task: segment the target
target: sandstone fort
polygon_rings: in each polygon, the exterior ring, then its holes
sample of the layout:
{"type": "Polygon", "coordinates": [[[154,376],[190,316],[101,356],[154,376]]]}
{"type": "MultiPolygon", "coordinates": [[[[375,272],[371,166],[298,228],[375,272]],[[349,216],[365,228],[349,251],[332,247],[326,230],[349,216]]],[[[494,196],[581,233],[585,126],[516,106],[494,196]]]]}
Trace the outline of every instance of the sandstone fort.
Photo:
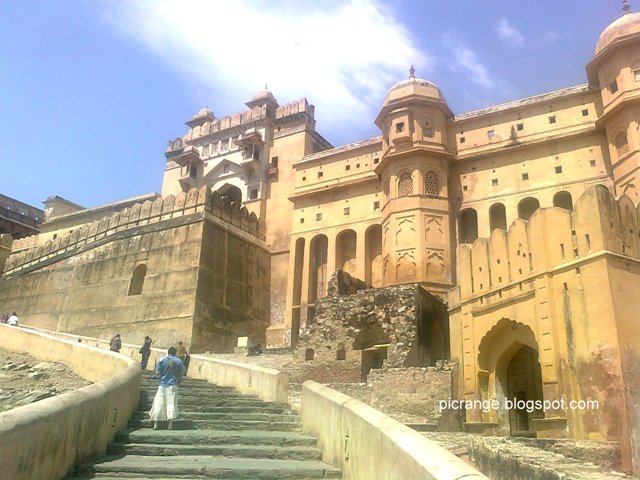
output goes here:
{"type": "MultiPolygon", "coordinates": [[[[640,469],[640,136],[640,13],[626,12],[601,32],[582,84],[466,113],[452,113],[446,102],[446,85],[436,86],[413,70],[389,89],[374,120],[381,134],[349,145],[332,146],[317,130],[314,106],[306,99],[282,102],[266,89],[256,94],[241,111],[227,115],[204,107],[186,122],[186,129],[170,140],[159,168],[165,168],[161,191],[87,209],[59,196],[48,197],[44,210],[3,217],[0,244],[0,307],[20,311],[22,322],[44,329],[107,339],[117,331],[131,343],[140,343],[148,333],[161,345],[183,338],[193,352],[232,353],[241,337],[270,348],[296,348],[298,360],[320,362],[337,376],[356,383],[378,368],[409,369],[455,363],[452,390],[461,401],[598,401],[598,409],[467,409],[459,420],[462,429],[487,435],[618,442],[624,470],[640,469]]],[[[0,196],[3,211],[32,208],[8,198],[0,196]]]]}

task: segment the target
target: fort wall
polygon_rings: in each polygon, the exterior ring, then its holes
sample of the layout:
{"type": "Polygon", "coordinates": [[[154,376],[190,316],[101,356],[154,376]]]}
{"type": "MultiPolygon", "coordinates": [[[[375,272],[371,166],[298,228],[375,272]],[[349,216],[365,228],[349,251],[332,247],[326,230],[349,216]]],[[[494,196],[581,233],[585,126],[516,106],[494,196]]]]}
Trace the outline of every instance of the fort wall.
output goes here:
{"type": "Polygon", "coordinates": [[[24,323],[43,328],[107,338],[118,332],[129,341],[140,343],[146,334],[169,346],[181,338],[195,351],[231,351],[238,336],[249,336],[263,342],[268,323],[269,269],[269,254],[260,237],[265,231],[255,215],[205,188],[136,205],[111,216],[84,226],[63,237],[22,251],[18,242],[16,253],[9,257],[5,274],[0,280],[0,304],[4,308],[18,311],[24,323]]]}
{"type": "MultiPolygon", "coordinates": [[[[637,394],[628,385],[638,385],[637,363],[640,341],[637,327],[640,305],[630,300],[640,287],[640,242],[638,226],[638,210],[625,195],[616,200],[604,186],[595,186],[586,191],[575,204],[573,212],[560,208],[538,209],[528,221],[515,220],[506,231],[495,228],[489,238],[480,238],[471,245],[461,245],[459,251],[459,293],[460,299],[450,303],[452,337],[461,341],[452,343],[452,358],[461,360],[461,393],[468,400],[504,399],[509,393],[507,370],[510,360],[521,347],[528,346],[537,352],[541,371],[542,395],[545,400],[597,400],[598,409],[559,409],[545,412],[542,417],[530,419],[539,438],[583,438],[621,442],[623,462],[629,469],[638,437],[637,394]]],[[[486,412],[467,410],[467,428],[506,434],[514,422],[507,411],[496,410],[486,412]]]]}

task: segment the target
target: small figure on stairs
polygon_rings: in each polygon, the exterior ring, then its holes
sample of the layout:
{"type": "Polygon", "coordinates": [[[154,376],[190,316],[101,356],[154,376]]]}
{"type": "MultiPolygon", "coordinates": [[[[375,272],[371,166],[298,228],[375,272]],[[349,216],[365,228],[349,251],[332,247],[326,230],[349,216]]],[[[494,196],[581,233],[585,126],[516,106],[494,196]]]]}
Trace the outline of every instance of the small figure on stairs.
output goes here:
{"type": "Polygon", "coordinates": [[[145,336],[143,345],[138,352],[142,355],[141,362],[141,367],[144,371],[147,367],[149,358],[150,357],[152,340],[149,336],[145,336]]]}
{"type": "Polygon", "coordinates": [[[178,405],[178,388],[185,370],[183,363],[176,355],[177,349],[171,346],[168,350],[168,355],[162,358],[158,363],[156,367],[155,374],[160,377],[160,383],[149,414],[151,419],[154,423],[153,429],[158,429],[158,421],[168,421],[168,428],[173,430],[173,420],[178,417],[179,412],[178,405]]]}

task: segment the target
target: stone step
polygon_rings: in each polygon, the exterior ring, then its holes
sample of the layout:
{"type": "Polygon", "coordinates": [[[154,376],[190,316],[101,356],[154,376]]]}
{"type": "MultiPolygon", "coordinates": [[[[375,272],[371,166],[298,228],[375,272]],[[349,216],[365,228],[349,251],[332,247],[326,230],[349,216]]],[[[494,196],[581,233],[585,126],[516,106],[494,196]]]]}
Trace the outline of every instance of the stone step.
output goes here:
{"type": "MultiPolygon", "coordinates": [[[[258,396],[247,395],[243,395],[235,391],[216,391],[208,389],[204,389],[200,391],[179,387],[178,394],[182,396],[200,397],[211,398],[242,398],[259,400],[258,396]]],[[[158,386],[151,388],[142,388],[141,393],[153,398],[158,390],[158,386]]]]}
{"type": "MultiPolygon", "coordinates": [[[[278,404],[264,402],[257,399],[246,399],[241,397],[233,398],[210,397],[186,395],[179,393],[178,400],[180,405],[209,406],[277,406],[278,404]]],[[[147,405],[152,406],[154,395],[146,397],[141,397],[140,402],[141,400],[142,405],[147,405]]]]}
{"type": "MultiPolygon", "coordinates": [[[[235,388],[227,386],[220,386],[207,383],[190,384],[189,382],[183,382],[179,386],[182,390],[182,388],[194,391],[201,391],[205,390],[210,391],[229,392],[233,392],[237,393],[235,388]]],[[[141,388],[146,389],[155,389],[159,386],[159,382],[157,379],[153,381],[141,381],[141,388]]]]}
{"type": "MultiPolygon", "coordinates": [[[[274,414],[268,413],[262,413],[257,409],[252,412],[244,412],[240,413],[234,412],[193,412],[181,410],[179,416],[180,419],[191,420],[230,421],[265,421],[288,422],[299,422],[299,415],[290,413],[278,413],[274,414]]],[[[133,414],[132,420],[145,420],[149,418],[149,411],[142,412],[138,411],[133,414]]]]}
{"type": "MultiPolygon", "coordinates": [[[[271,431],[294,431],[300,429],[299,421],[261,421],[257,420],[251,421],[233,420],[222,420],[218,421],[214,420],[192,420],[181,418],[177,418],[173,423],[174,429],[178,430],[227,429],[241,430],[248,429],[257,429],[271,431]]],[[[132,428],[152,428],[154,423],[147,419],[131,419],[128,425],[132,428]]],[[[161,428],[166,428],[167,422],[161,422],[161,428]]]]}
{"type": "MultiPolygon", "coordinates": [[[[201,405],[191,404],[186,408],[187,405],[179,401],[180,413],[188,411],[194,413],[198,412],[207,413],[223,413],[236,414],[240,415],[254,413],[281,414],[291,414],[292,410],[287,406],[283,405],[271,404],[264,405],[258,404],[238,405],[231,403],[224,405],[201,405]]],[[[148,413],[147,409],[144,413],[148,413]]]]}
{"type": "Polygon", "coordinates": [[[281,447],[306,446],[315,447],[318,441],[313,437],[299,432],[279,431],[243,430],[190,430],[186,431],[174,430],[127,429],[121,431],[116,434],[114,441],[120,443],[154,444],[167,445],[218,445],[233,444],[277,446],[281,447]]]}
{"type": "Polygon", "coordinates": [[[278,480],[310,478],[341,478],[341,471],[319,461],[278,460],[243,458],[231,458],[204,456],[150,456],[128,455],[126,456],[107,456],[99,461],[80,465],[76,470],[76,478],[90,478],[90,474],[98,478],[179,478],[199,479],[204,478],[229,479],[278,480]]]}
{"type": "Polygon", "coordinates": [[[109,446],[108,454],[118,454],[148,456],[171,456],[200,455],[221,456],[239,458],[291,459],[300,460],[321,460],[323,454],[317,447],[303,446],[285,446],[228,444],[216,445],[178,445],[162,444],[114,443],[109,446]]]}

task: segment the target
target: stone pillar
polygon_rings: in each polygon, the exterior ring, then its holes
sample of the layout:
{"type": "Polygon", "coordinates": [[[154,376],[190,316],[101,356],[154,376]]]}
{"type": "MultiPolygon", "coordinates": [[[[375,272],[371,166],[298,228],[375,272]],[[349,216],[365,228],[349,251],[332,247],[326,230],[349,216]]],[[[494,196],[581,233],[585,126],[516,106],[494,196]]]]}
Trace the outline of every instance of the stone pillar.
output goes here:
{"type": "Polygon", "coordinates": [[[309,239],[305,237],[305,248],[303,256],[302,283],[301,290],[300,313],[300,325],[306,325],[307,319],[307,307],[309,299],[309,285],[310,275],[311,243],[309,239]]]}
{"type": "MultiPolygon", "coordinates": [[[[326,233],[327,239],[327,278],[331,276],[332,273],[336,271],[336,236],[335,231],[326,233]]],[[[320,295],[317,296],[320,297],[320,295]]]]}
{"type": "Polygon", "coordinates": [[[359,229],[356,233],[357,236],[356,241],[356,268],[355,277],[364,281],[365,281],[367,265],[366,264],[368,260],[366,248],[367,248],[366,239],[366,228],[364,229],[359,229]]]}

